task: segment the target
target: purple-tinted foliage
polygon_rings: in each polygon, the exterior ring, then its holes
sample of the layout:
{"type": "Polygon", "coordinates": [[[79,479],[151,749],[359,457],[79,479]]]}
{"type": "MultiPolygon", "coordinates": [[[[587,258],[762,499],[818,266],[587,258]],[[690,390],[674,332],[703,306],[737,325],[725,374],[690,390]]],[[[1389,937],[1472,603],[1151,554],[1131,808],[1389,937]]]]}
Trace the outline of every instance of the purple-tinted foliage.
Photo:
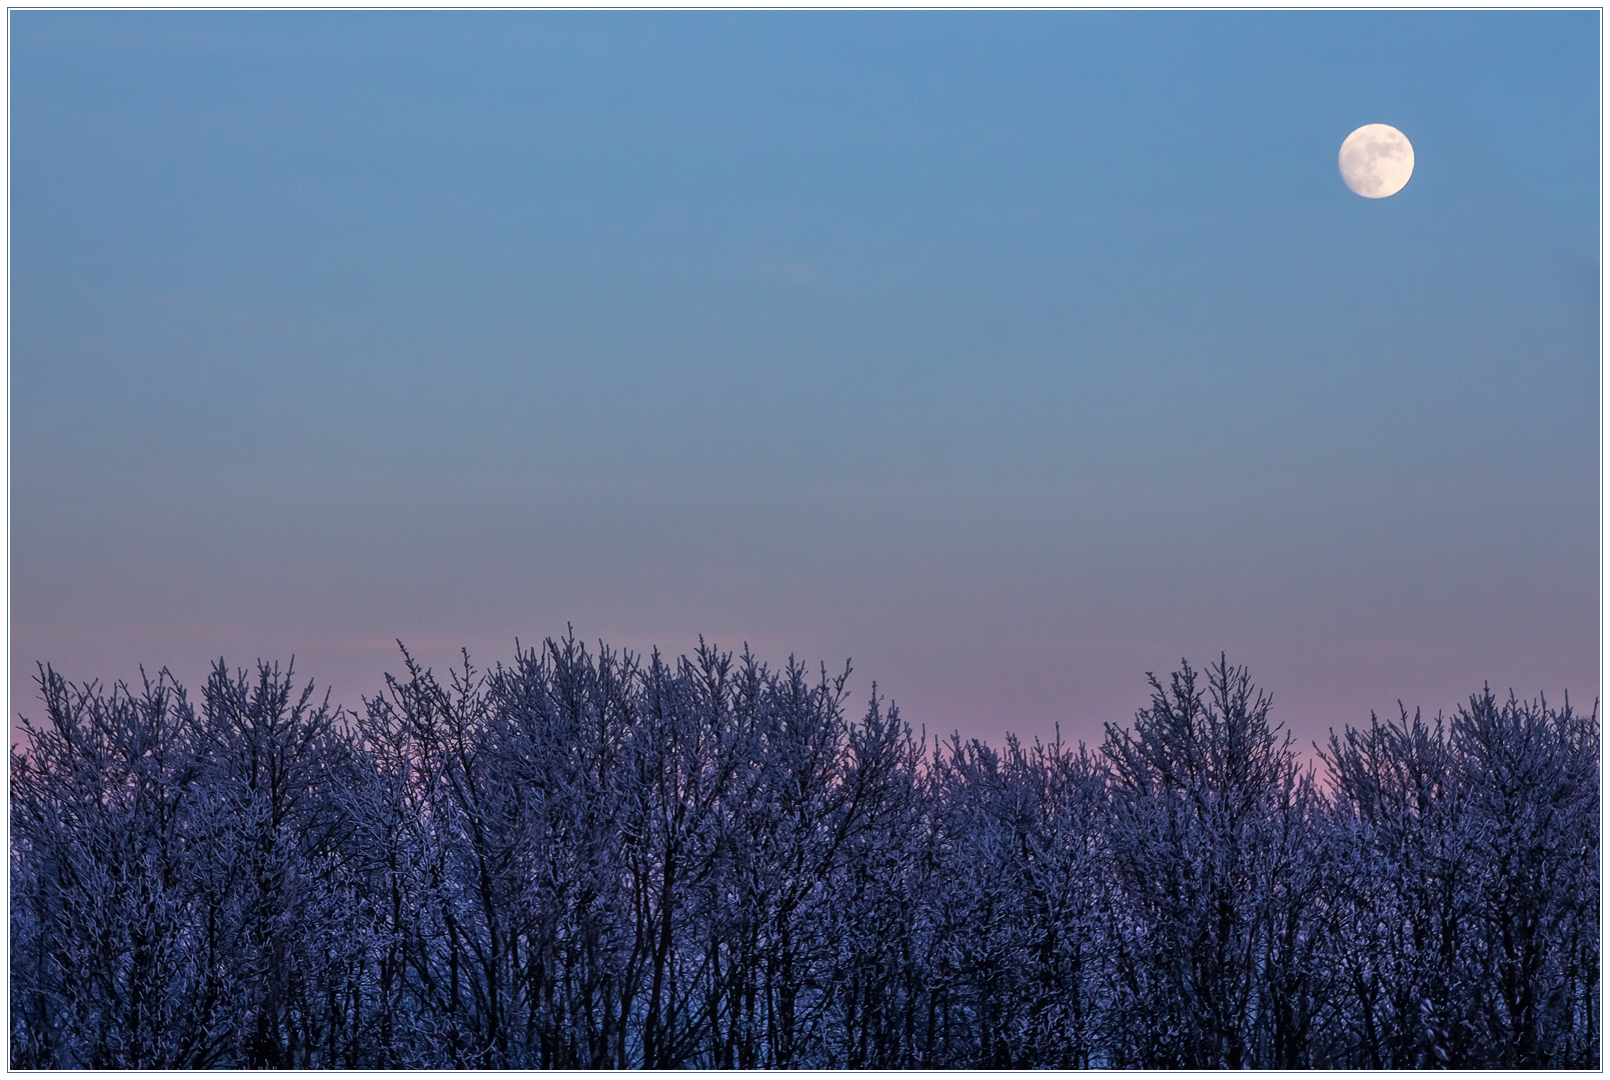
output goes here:
{"type": "Polygon", "coordinates": [[[219,660],[196,706],[165,671],[139,688],[71,684],[48,667],[39,672],[46,717],[11,755],[11,1065],[18,1068],[1188,1067],[1599,1067],[1599,715],[1478,693],[1451,718],[1381,720],[1331,736],[1321,779],[1303,766],[1244,667],[1181,665],[1128,726],[1110,725],[1103,747],[919,739],[877,690],[857,720],[847,710],[846,677],[706,647],[674,660],[587,649],[571,636],[481,672],[468,659],[443,681],[403,651],[404,673],[355,713],[337,709],[273,665],[233,673],[219,660]]]}

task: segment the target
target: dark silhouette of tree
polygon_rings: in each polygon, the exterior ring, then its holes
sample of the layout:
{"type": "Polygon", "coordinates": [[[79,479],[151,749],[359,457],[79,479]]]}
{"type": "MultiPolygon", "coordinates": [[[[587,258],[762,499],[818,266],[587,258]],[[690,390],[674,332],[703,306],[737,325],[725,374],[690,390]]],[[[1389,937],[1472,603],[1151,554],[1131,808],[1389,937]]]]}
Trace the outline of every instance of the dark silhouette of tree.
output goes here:
{"type": "Polygon", "coordinates": [[[1326,759],[1335,779],[1337,819],[1333,826],[1346,888],[1337,915],[1357,1025],[1350,1051],[1371,1067],[1542,1067],[1598,1061],[1597,1025],[1598,919],[1598,720],[1537,703],[1503,702],[1484,689],[1448,723],[1440,716],[1430,725],[1410,716],[1332,737],[1326,759]]]}
{"type": "Polygon", "coordinates": [[[194,705],[165,670],[138,688],[70,683],[46,666],[37,678],[46,714],[11,754],[11,1065],[18,1068],[436,1068],[1599,1067],[1599,716],[1480,692],[1449,719],[1408,715],[1331,735],[1320,785],[1271,718],[1272,700],[1224,658],[1202,673],[1183,663],[1127,728],[1109,724],[1104,747],[925,740],[875,691],[858,721],[845,711],[846,678],[705,646],[675,660],[584,648],[572,635],[480,672],[465,659],[443,682],[403,651],[403,673],[351,714],[272,664],[234,673],[219,660],[194,705]]]}
{"type": "Polygon", "coordinates": [[[1189,663],[1173,675],[1167,689],[1154,677],[1152,706],[1137,714],[1132,731],[1109,725],[1105,751],[1112,769],[1110,844],[1121,895],[1119,917],[1124,922],[1122,981],[1116,988],[1128,1022],[1118,1034],[1121,1062],[1155,1068],[1242,1068],[1261,1060],[1303,1063],[1297,1035],[1305,1025],[1300,1004],[1305,975],[1292,923],[1301,923],[1309,893],[1292,872],[1308,852],[1302,820],[1312,801],[1308,779],[1300,776],[1290,740],[1269,723],[1270,698],[1255,688],[1244,668],[1231,667],[1222,657],[1201,688],[1189,663]]]}

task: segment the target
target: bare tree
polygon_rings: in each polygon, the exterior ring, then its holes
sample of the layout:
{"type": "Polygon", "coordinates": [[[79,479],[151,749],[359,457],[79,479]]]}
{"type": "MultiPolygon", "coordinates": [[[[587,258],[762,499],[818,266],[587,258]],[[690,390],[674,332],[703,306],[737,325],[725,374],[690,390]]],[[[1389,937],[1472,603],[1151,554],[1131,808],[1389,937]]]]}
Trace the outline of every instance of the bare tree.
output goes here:
{"type": "Polygon", "coordinates": [[[1269,722],[1270,698],[1253,685],[1246,670],[1220,659],[1199,688],[1197,673],[1185,662],[1166,688],[1154,677],[1152,706],[1137,714],[1133,732],[1109,725],[1105,750],[1112,772],[1110,849],[1123,903],[1114,911],[1123,943],[1113,991],[1119,1023],[1112,1033],[1117,1064],[1193,1068],[1263,1066],[1277,1044],[1282,1060],[1303,1057],[1295,1036],[1303,1021],[1292,1013],[1304,980],[1290,923],[1302,921],[1306,890],[1289,888],[1289,870],[1301,861],[1309,799],[1288,736],[1269,722]]]}
{"type": "Polygon", "coordinates": [[[482,672],[465,659],[443,682],[403,650],[404,673],[350,716],[273,664],[246,673],[216,663],[196,708],[165,671],[135,690],[38,675],[46,717],[11,754],[11,1060],[14,1068],[1197,1067],[1598,1067],[1599,716],[1478,693],[1448,721],[1408,715],[1330,737],[1323,788],[1299,762],[1244,667],[1182,665],[1127,728],[1111,724],[1099,755],[1080,745],[925,741],[876,692],[858,721],[845,712],[846,678],[707,647],[675,660],[587,649],[571,635],[482,672]]]}

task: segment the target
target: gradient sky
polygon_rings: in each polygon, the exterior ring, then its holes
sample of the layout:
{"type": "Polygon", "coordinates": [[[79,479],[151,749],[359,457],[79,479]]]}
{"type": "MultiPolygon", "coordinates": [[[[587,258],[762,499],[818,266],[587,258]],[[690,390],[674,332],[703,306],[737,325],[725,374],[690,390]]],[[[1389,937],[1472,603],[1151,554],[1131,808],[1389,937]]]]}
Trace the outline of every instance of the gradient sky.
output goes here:
{"type": "Polygon", "coordinates": [[[854,669],[858,701],[874,679],[916,727],[980,736],[1099,738],[1148,701],[1145,673],[1230,656],[1275,694],[1275,716],[1305,741],[1397,705],[1449,710],[1481,685],[1590,706],[1598,694],[1599,22],[1598,12],[11,12],[10,709],[36,717],[34,663],[106,682],[167,664],[193,687],[212,659],[287,658],[350,706],[400,667],[395,637],[440,669],[464,646],[483,664],[554,634],[680,654],[697,641],[854,669]],[[1336,169],[1343,137],[1369,122],[1394,124],[1414,142],[1417,170],[1401,194],[1376,202],[1349,193],[1336,169]]]}

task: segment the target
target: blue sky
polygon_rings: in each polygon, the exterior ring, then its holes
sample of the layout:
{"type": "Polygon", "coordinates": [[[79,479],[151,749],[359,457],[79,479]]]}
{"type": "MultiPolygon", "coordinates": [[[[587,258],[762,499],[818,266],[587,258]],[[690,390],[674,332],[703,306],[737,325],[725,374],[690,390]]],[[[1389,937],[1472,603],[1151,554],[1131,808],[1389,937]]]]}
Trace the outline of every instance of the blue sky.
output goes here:
{"type": "Polygon", "coordinates": [[[288,657],[350,705],[399,667],[394,637],[441,667],[464,645],[484,664],[565,629],[634,649],[688,650],[697,639],[857,669],[931,732],[1088,738],[1146,703],[1145,672],[1229,655],[1275,692],[1276,712],[1304,741],[1404,703],[1445,710],[1482,685],[1592,704],[1598,685],[1599,25],[1597,12],[14,12],[11,17],[11,645],[13,709],[36,714],[27,680],[37,660],[105,681],[166,664],[193,682],[212,658],[288,657]],[[1350,130],[1379,121],[1413,141],[1417,170],[1398,196],[1366,201],[1342,185],[1335,154],[1350,130]]]}

